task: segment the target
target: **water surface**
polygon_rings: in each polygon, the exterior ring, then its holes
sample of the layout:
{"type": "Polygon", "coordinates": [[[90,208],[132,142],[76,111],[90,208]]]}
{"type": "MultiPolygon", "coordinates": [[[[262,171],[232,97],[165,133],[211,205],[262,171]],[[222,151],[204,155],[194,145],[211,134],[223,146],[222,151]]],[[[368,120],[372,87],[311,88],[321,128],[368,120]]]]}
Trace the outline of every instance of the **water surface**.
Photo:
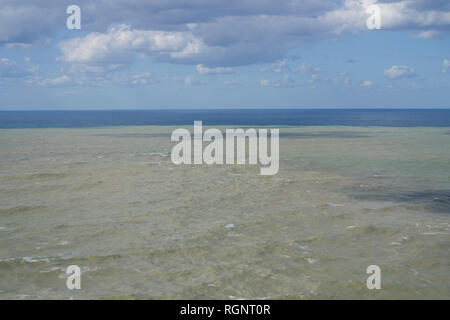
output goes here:
{"type": "Polygon", "coordinates": [[[120,127],[73,129],[0,129],[0,299],[76,298],[177,299],[411,299],[450,299],[450,230],[450,153],[448,128],[430,128],[314,126],[280,129],[280,172],[274,176],[260,176],[258,166],[177,166],[171,163],[169,137],[174,127],[152,126],[124,126],[120,127]],[[69,291],[65,285],[65,268],[73,264],[82,267],[82,291],[69,291]],[[373,264],[380,265],[382,272],[382,290],[366,289],[366,267],[373,264]]]}

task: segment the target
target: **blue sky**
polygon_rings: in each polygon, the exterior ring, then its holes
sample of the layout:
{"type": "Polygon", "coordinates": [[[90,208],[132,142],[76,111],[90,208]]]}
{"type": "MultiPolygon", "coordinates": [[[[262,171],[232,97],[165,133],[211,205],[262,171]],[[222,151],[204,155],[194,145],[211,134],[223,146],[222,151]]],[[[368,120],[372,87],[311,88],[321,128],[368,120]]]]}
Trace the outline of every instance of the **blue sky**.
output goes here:
{"type": "Polygon", "coordinates": [[[442,0],[377,1],[373,0],[320,1],[306,0],[203,0],[181,1],[144,0],[84,1],[46,0],[40,1],[0,0],[0,110],[37,109],[112,109],[169,108],[312,107],[450,107],[450,2],[442,0]],[[76,3],[81,9],[81,30],[66,29],[66,7],[76,3]],[[368,30],[366,8],[375,4],[380,8],[381,30],[368,30]]]}

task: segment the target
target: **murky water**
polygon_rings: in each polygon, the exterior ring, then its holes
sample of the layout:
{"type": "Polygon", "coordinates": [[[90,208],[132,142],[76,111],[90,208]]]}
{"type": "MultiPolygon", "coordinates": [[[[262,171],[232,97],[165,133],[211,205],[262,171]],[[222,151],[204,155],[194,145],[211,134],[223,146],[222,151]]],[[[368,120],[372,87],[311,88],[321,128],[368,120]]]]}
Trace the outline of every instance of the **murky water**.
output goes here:
{"type": "Polygon", "coordinates": [[[0,130],[0,298],[27,299],[54,298],[221,299],[395,299],[450,299],[450,135],[447,128],[392,128],[324,127],[280,128],[280,172],[274,176],[260,176],[258,166],[241,166],[173,165],[169,159],[171,127],[116,127],[95,129],[22,129],[0,130]],[[82,267],[81,290],[67,290],[65,268],[74,264],[82,267]],[[366,268],[373,264],[381,267],[381,290],[368,290],[366,268]]]}

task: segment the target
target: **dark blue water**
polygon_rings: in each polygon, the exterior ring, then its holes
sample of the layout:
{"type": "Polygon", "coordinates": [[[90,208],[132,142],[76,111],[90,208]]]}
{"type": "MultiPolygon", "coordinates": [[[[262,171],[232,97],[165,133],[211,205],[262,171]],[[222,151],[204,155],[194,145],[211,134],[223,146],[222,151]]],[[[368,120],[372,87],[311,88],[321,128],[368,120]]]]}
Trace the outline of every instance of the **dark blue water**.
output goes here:
{"type": "Polygon", "coordinates": [[[308,109],[222,109],[218,110],[103,110],[81,111],[0,111],[0,128],[45,128],[58,127],[62,128],[79,127],[124,126],[133,125],[192,125],[194,120],[202,120],[204,125],[225,125],[262,126],[266,125],[279,126],[379,126],[408,127],[418,126],[437,127],[450,127],[450,109],[444,110],[438,109],[308,109]]]}

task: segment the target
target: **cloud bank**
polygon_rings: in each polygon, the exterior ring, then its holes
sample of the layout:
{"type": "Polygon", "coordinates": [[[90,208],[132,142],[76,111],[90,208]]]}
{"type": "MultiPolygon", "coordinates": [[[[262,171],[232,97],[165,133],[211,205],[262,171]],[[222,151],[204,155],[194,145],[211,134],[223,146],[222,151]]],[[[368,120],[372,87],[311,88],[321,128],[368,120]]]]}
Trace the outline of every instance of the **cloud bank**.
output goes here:
{"type": "MultiPolygon", "coordinates": [[[[309,41],[335,38],[347,33],[366,32],[367,6],[373,4],[374,0],[317,1],[311,0],[196,0],[189,1],[179,0],[166,1],[156,0],[101,0],[95,2],[80,0],[76,2],[82,9],[82,32],[80,36],[60,44],[61,60],[68,63],[95,66],[106,64],[124,65],[143,57],[165,62],[200,65],[206,68],[224,68],[259,63],[269,63],[282,60],[287,51],[309,41]]],[[[0,44],[7,47],[45,45],[56,34],[65,28],[66,8],[72,2],[64,0],[49,0],[34,2],[23,0],[0,0],[0,44]]],[[[450,2],[440,0],[405,0],[401,1],[386,0],[377,2],[381,9],[382,30],[408,30],[416,33],[417,37],[425,39],[450,34],[450,2]]]]}

